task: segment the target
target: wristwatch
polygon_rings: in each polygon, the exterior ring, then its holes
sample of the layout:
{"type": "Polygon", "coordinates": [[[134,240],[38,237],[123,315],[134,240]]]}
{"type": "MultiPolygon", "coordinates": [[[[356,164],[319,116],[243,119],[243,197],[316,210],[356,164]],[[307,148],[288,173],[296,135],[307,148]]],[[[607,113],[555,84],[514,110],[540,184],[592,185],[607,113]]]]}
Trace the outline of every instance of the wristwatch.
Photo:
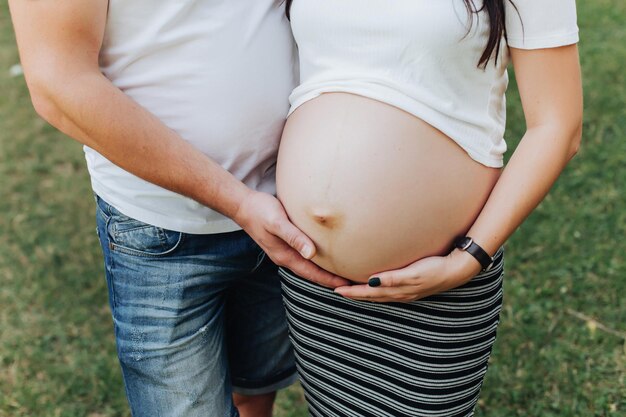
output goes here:
{"type": "Polygon", "coordinates": [[[483,271],[489,268],[493,264],[494,260],[484,249],[474,242],[472,238],[467,236],[463,236],[456,239],[454,243],[455,248],[467,252],[475,258],[481,265],[483,271]]]}

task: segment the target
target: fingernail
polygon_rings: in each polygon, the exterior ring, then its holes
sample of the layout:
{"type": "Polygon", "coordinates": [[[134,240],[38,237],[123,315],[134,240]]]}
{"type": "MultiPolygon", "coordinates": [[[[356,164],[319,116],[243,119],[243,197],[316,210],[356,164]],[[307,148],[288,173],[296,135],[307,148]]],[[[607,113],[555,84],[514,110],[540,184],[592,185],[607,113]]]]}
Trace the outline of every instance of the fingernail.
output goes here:
{"type": "Polygon", "coordinates": [[[368,280],[368,285],[371,287],[377,287],[381,285],[381,281],[379,277],[373,277],[368,280]]]}
{"type": "Polygon", "coordinates": [[[313,248],[310,247],[310,246],[306,246],[302,248],[301,253],[302,256],[307,259],[311,258],[311,257],[313,253],[313,248]]]}

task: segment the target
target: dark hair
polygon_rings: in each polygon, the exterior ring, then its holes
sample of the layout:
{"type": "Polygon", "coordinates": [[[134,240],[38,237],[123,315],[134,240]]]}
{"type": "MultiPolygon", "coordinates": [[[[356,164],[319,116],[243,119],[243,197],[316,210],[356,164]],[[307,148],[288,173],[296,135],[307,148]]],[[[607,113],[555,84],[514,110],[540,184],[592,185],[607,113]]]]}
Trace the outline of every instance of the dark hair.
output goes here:
{"type": "MultiPolygon", "coordinates": [[[[478,62],[478,67],[485,68],[495,52],[495,63],[497,63],[498,55],[501,46],[502,36],[506,37],[505,16],[505,9],[504,2],[509,1],[515,7],[511,0],[484,0],[482,7],[478,10],[473,0],[464,0],[468,13],[479,13],[486,10],[489,19],[490,27],[489,37],[485,48],[478,62]]],[[[286,13],[288,18],[290,18],[290,10],[293,0],[286,0],[286,13]]],[[[471,28],[471,24],[473,21],[470,16],[470,26],[468,29],[468,35],[471,28]]]]}

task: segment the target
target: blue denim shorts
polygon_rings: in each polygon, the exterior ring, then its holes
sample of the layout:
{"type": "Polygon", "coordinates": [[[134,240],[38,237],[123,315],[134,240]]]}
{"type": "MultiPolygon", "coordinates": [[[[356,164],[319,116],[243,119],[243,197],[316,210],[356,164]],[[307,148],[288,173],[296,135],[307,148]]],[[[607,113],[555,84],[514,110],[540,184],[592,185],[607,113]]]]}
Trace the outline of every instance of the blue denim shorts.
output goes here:
{"type": "Polygon", "coordinates": [[[254,241],[243,231],[206,235],[193,235],[168,230],[146,224],[124,215],[97,196],[97,228],[104,256],[106,274],[118,352],[128,398],[133,416],[238,416],[232,401],[232,391],[251,396],[268,393],[289,385],[297,379],[292,349],[289,339],[277,268],[254,241]]]}

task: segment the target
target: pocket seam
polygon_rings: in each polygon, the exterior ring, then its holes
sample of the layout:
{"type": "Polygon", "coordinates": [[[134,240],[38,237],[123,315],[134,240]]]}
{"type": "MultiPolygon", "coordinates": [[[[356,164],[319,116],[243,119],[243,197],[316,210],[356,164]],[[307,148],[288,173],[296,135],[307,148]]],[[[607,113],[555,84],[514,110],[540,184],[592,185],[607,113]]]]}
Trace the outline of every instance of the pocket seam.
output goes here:
{"type": "Polygon", "coordinates": [[[107,214],[103,208],[101,208],[99,204],[96,204],[96,208],[102,215],[108,226],[108,222],[111,216],[107,214]]]}
{"type": "Polygon", "coordinates": [[[147,252],[127,247],[122,245],[117,244],[110,240],[111,249],[117,252],[133,256],[148,258],[156,258],[165,256],[170,254],[176,250],[180,247],[184,239],[184,233],[180,232],[176,232],[179,233],[179,237],[176,243],[169,249],[163,252],[159,252],[155,253],[147,252]]]}
{"type": "MultiPolygon", "coordinates": [[[[138,226],[133,228],[125,229],[121,231],[117,229],[117,226],[115,229],[114,234],[115,238],[118,238],[126,233],[134,232],[137,231],[153,227],[157,227],[150,225],[146,224],[144,225],[138,226]]],[[[159,232],[159,239],[162,243],[163,242],[160,231],[159,232]]]]}

